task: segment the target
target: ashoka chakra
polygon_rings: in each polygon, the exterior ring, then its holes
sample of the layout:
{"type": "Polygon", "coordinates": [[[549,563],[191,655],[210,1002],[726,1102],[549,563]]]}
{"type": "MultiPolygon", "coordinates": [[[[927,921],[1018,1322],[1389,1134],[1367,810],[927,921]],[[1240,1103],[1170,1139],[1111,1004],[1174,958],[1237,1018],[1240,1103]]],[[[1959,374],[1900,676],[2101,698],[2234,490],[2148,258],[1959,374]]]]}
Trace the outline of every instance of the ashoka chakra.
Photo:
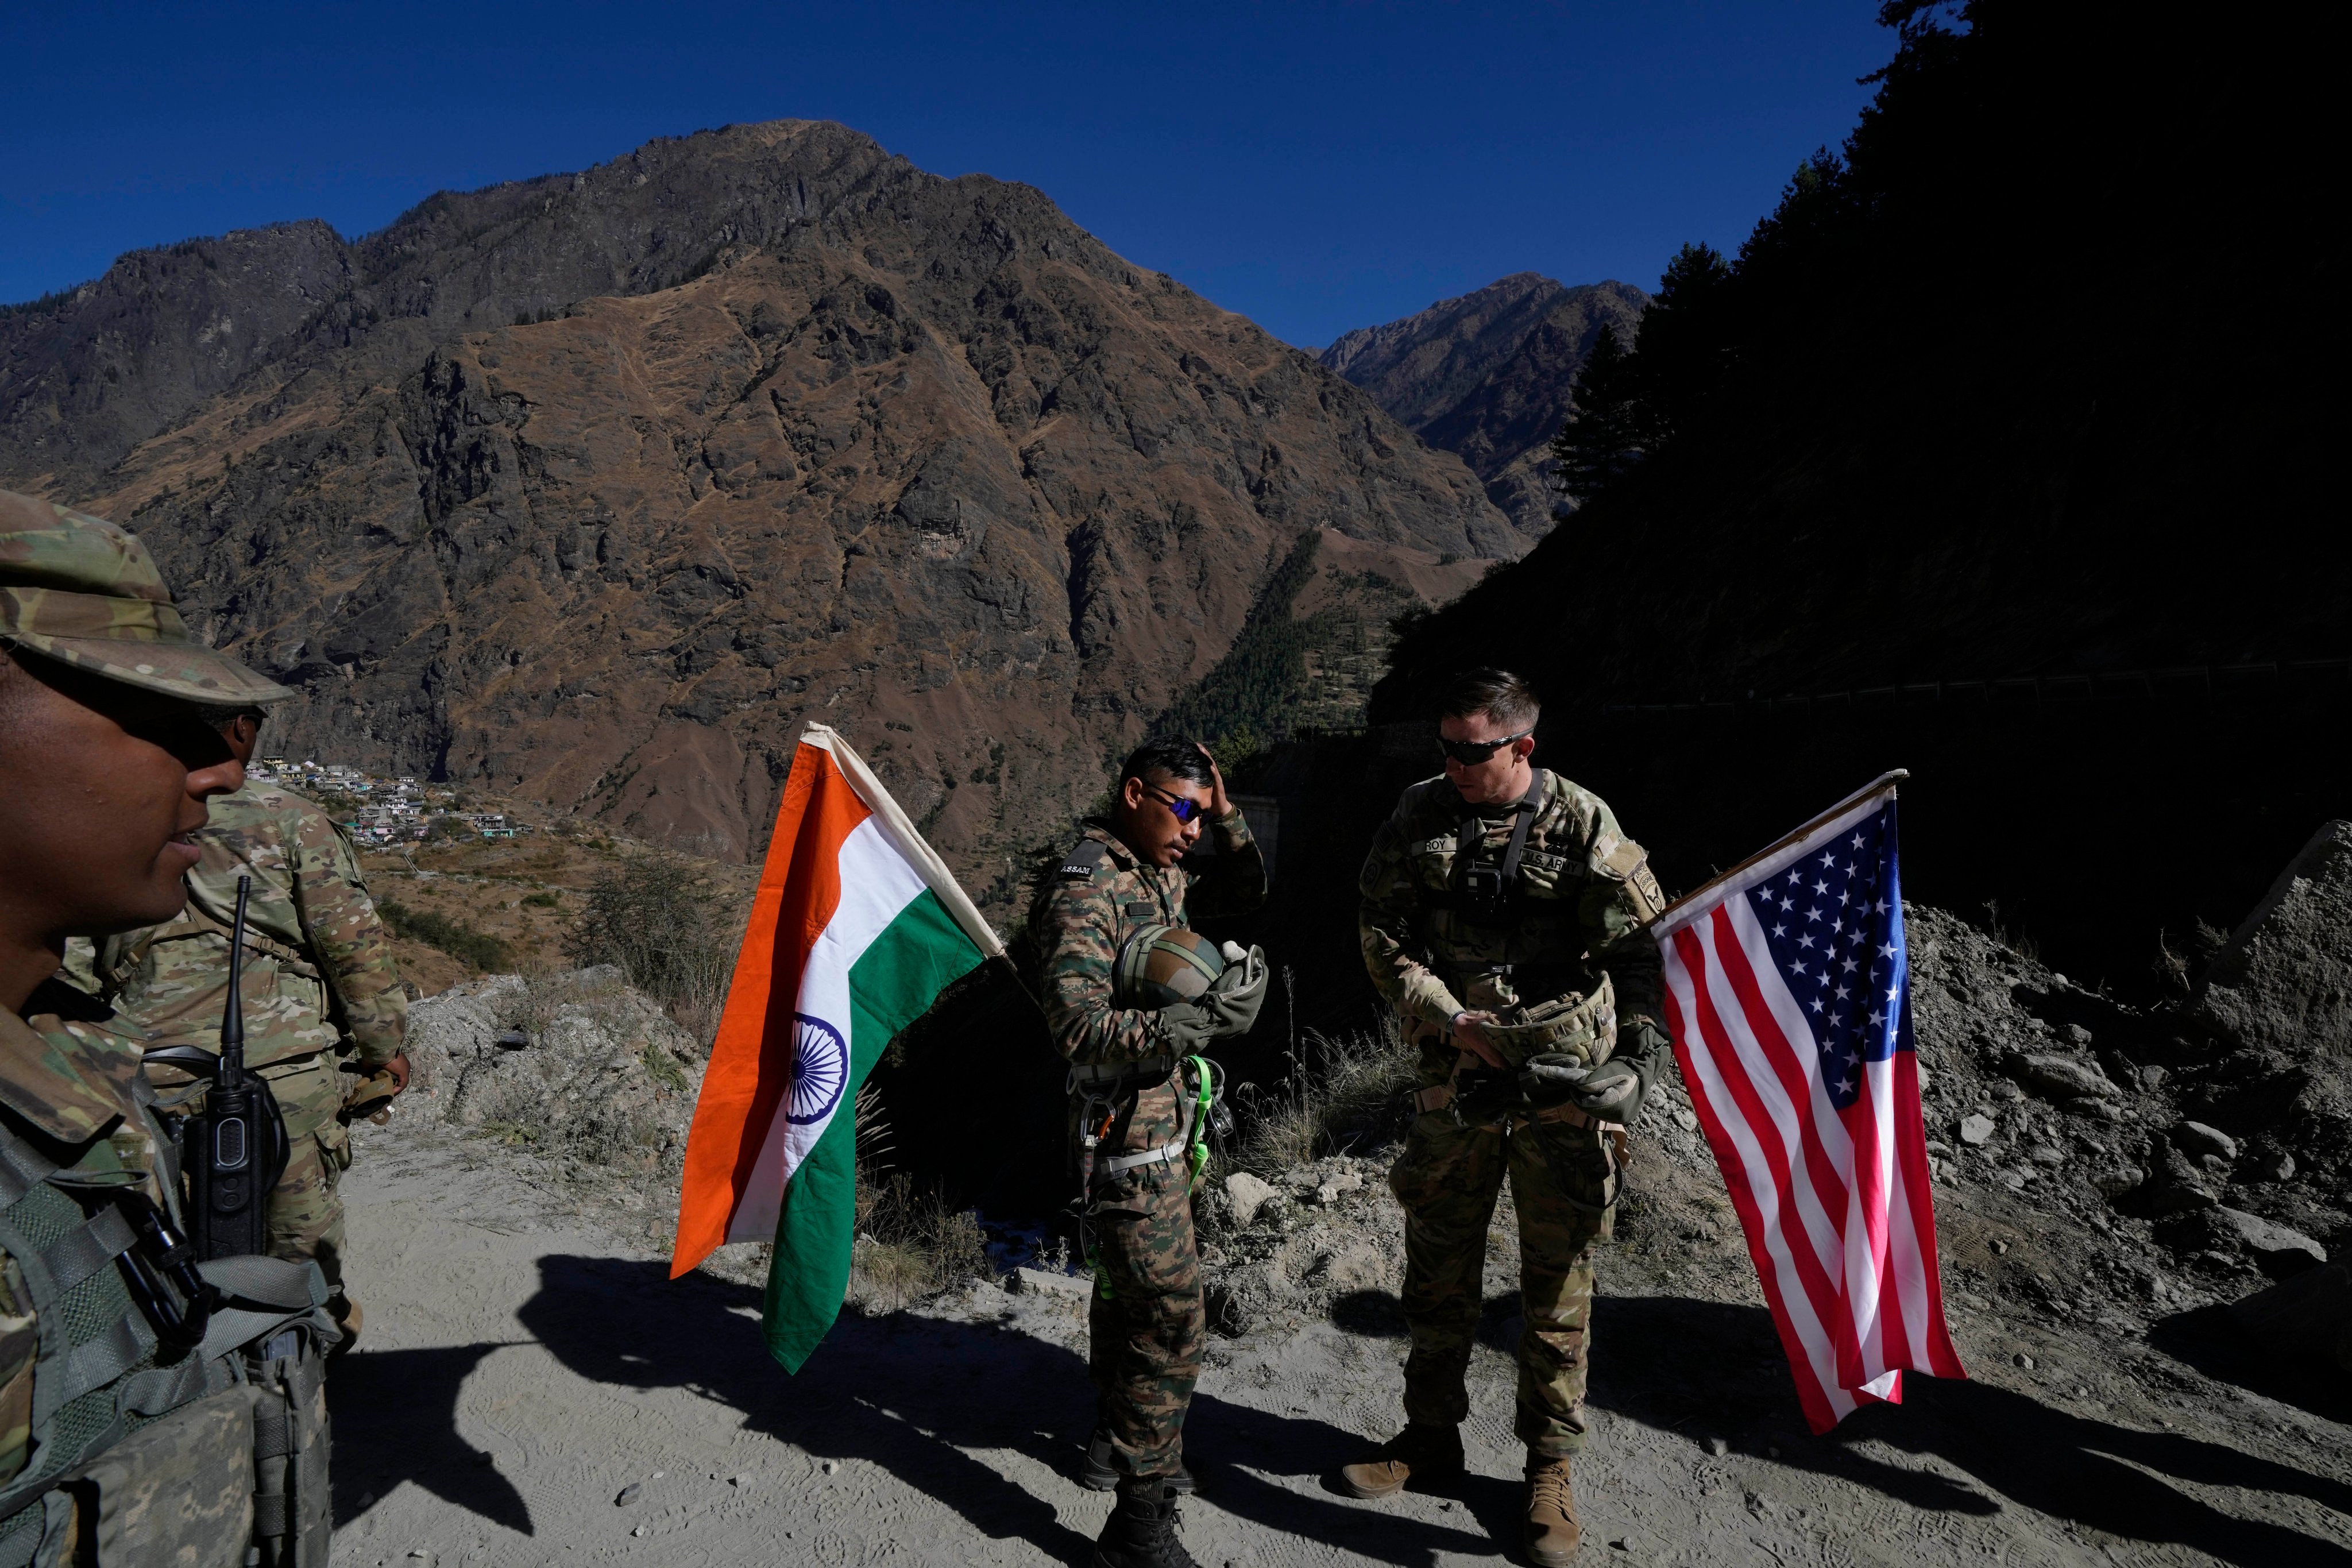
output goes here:
{"type": "Polygon", "coordinates": [[[808,1016],[795,1015],[796,1051],[788,1118],[792,1123],[804,1125],[816,1122],[831,1113],[842,1097],[848,1077],[848,1052],[842,1036],[828,1023],[808,1016]]]}

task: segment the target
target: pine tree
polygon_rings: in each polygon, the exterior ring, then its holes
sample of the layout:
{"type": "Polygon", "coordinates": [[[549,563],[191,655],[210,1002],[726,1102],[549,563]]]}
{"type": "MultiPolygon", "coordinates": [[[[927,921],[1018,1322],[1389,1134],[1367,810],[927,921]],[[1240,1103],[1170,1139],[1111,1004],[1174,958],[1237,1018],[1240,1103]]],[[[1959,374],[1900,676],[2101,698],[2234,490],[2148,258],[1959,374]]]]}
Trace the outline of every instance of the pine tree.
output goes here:
{"type": "MultiPolygon", "coordinates": [[[[1586,502],[1636,465],[1643,455],[1640,427],[1641,412],[1633,380],[1631,358],[1610,324],[1601,325],[1571,393],[1571,414],[1550,446],[1560,489],[1576,503],[1586,502]]],[[[1556,515],[1564,519],[1572,509],[1564,506],[1556,515]]]]}

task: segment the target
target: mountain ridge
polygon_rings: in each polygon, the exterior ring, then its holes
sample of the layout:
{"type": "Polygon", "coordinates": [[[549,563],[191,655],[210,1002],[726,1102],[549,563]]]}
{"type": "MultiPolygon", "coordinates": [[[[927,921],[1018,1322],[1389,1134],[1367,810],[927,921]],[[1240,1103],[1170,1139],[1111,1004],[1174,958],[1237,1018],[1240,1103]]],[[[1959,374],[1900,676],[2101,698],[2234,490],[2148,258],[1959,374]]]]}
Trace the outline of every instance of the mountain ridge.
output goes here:
{"type": "MultiPolygon", "coordinates": [[[[255,349],[172,377],[112,380],[58,345],[110,289],[0,325],[0,484],[55,492],[140,530],[200,629],[303,691],[273,729],[275,745],[465,782],[598,816],[645,836],[741,854],[758,847],[802,716],[848,728],[905,805],[982,889],[1100,788],[1100,766],[1223,657],[1273,567],[1304,533],[1326,530],[1411,560],[1514,557],[1528,545],[1456,458],[1420,444],[1365,395],[1245,320],[1109,251],[1032,188],[975,175],[944,181],[826,121],[782,121],[656,143],[592,170],[433,198],[348,247],[350,282],[255,349]]],[[[216,285],[194,273],[157,297],[150,336],[197,338],[216,285]]]]}
{"type": "Polygon", "coordinates": [[[1538,537],[1549,531],[1560,498],[1549,481],[1549,444],[1567,418],[1573,384],[1603,325],[1629,343],[1649,297],[1639,289],[1612,280],[1572,287],[1532,271],[1512,274],[1471,293],[1438,301],[1409,317],[1345,333],[1319,353],[1320,363],[1371,395],[1387,412],[1433,447],[1456,453],[1486,485],[1488,498],[1524,531],[1538,537]]]}

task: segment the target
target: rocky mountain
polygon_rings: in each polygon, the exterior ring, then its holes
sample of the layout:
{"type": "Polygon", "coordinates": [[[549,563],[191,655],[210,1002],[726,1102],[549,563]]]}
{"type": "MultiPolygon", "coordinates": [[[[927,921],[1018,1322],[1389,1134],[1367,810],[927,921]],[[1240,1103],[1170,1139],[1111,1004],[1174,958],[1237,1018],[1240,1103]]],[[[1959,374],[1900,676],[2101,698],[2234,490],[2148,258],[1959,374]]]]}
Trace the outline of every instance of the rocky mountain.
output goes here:
{"type": "Polygon", "coordinates": [[[1612,281],[1573,287],[1526,271],[1388,324],[1350,331],[1321,353],[1321,363],[1370,394],[1383,408],[1431,445],[1457,454],[1486,484],[1489,499],[1524,531],[1538,536],[1549,531],[1559,498],[1546,482],[1549,443],[1568,416],[1570,391],[1602,325],[1612,326],[1629,347],[1648,298],[1640,289],[1612,281]]]}
{"type": "Polygon", "coordinates": [[[761,840],[800,719],[845,728],[987,897],[990,877],[1100,787],[1100,767],[1226,653],[1269,574],[1308,533],[1348,540],[1350,565],[1424,602],[1434,562],[1515,557],[1529,543],[1455,457],[1425,447],[1364,394],[1250,322],[1110,252],[1032,189],[983,177],[938,179],[837,124],[783,121],[656,142],[600,168],[433,199],[356,244],[307,224],[127,258],[99,282],[0,316],[0,484],[72,499],[142,532],[198,627],[303,691],[275,725],[273,744],[539,798],[647,835],[740,854],[761,840]]]}

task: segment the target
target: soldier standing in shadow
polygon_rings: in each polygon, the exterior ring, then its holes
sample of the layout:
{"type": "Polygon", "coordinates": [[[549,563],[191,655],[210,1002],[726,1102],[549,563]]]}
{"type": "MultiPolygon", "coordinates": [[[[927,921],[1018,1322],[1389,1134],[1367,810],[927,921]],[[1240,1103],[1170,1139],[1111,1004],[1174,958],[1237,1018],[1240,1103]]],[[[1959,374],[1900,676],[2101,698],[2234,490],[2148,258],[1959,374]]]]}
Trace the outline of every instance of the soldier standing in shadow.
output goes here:
{"type": "Polygon", "coordinates": [[[1117,1489],[1117,1501],[1093,1556],[1097,1568],[1196,1568],[1175,1536],[1177,1498],[1195,1490],[1182,1457],[1181,1432],[1208,1335],[1192,1204],[1213,1082],[1202,1051],[1247,1033],[1264,999],[1267,968],[1255,949],[1230,964],[1190,929],[1191,920],[1244,914],[1263,906],[1268,883],[1263,857],[1207,750],[1188,739],[1148,742],[1125,761],[1107,818],[1087,827],[1031,910],[1032,931],[1045,957],[1043,1005],[1054,1046],[1072,1063],[1067,1085],[1087,1256],[1096,1276],[1088,1324],[1099,1420],[1080,1478],[1091,1489],[1117,1489]],[[1216,858],[1200,873],[1181,864],[1207,828],[1216,858]]]}
{"type": "Polygon", "coordinates": [[[1518,1217],[1523,1316],[1515,1433],[1528,1448],[1524,1549],[1544,1568],[1568,1563],[1581,1539],[1570,1479],[1570,1458],[1583,1446],[1595,1244],[1611,1236],[1628,1127],[1671,1051],[1662,1022],[1662,963],[1643,928],[1665,904],[1644,856],[1598,797],[1530,762],[1539,707],[1528,686],[1509,672],[1483,668],[1457,679],[1440,705],[1444,774],[1411,786],[1376,837],[1360,876],[1360,942],[1374,984],[1420,1047],[1421,1080],[1409,1142],[1390,1179],[1406,1218],[1403,1306],[1410,1331],[1402,1433],[1340,1475],[1349,1494],[1370,1499],[1459,1477],[1465,1462],[1458,1427],[1468,1413],[1465,1373],[1480,1313],[1487,1230],[1507,1173],[1518,1217]]]}

